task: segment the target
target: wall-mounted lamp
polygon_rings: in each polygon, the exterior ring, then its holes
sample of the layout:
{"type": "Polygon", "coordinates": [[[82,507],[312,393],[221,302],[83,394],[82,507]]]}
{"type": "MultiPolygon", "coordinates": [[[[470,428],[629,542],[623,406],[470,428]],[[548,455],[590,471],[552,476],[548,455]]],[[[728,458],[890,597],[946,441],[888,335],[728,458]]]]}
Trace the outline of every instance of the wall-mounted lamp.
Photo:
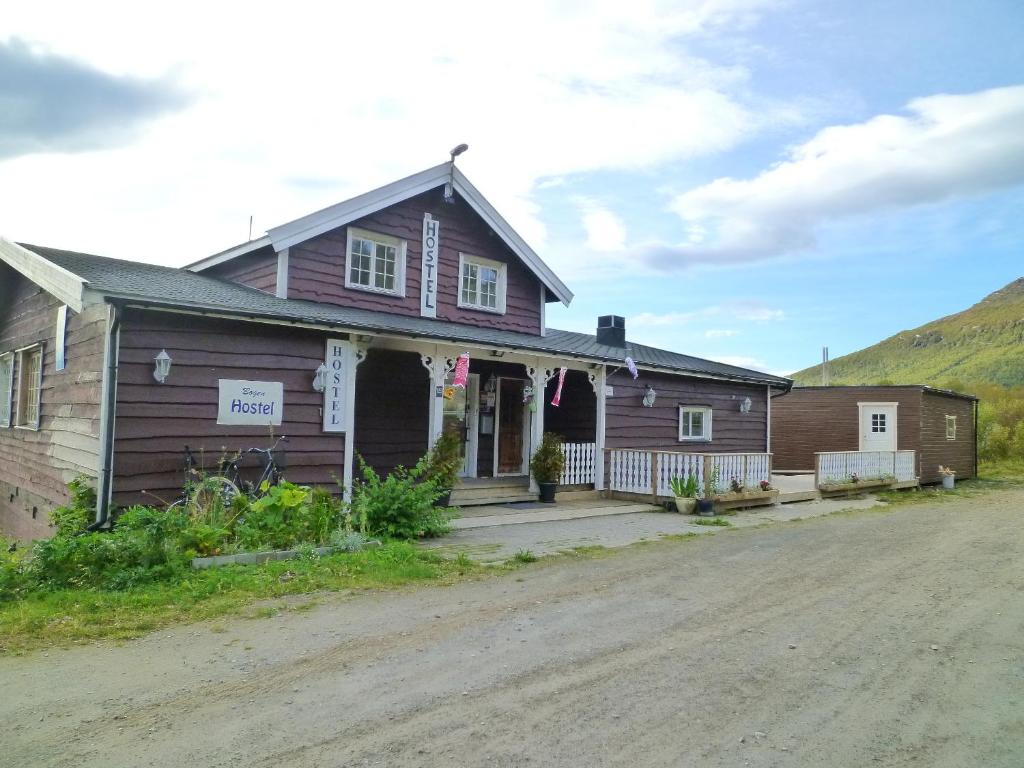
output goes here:
{"type": "Polygon", "coordinates": [[[657,395],[652,385],[648,384],[645,391],[642,402],[643,407],[653,407],[657,395]]]}
{"type": "Polygon", "coordinates": [[[319,393],[323,393],[326,389],[328,370],[326,364],[322,363],[317,369],[314,376],[312,385],[314,390],[319,393]]]}
{"type": "Polygon", "coordinates": [[[172,363],[172,359],[165,350],[161,350],[161,352],[154,358],[155,366],[153,374],[155,380],[162,384],[165,383],[170,371],[172,363]]]}
{"type": "Polygon", "coordinates": [[[751,398],[747,397],[740,403],[740,413],[746,413],[750,412],[752,406],[752,402],[751,398]]]}

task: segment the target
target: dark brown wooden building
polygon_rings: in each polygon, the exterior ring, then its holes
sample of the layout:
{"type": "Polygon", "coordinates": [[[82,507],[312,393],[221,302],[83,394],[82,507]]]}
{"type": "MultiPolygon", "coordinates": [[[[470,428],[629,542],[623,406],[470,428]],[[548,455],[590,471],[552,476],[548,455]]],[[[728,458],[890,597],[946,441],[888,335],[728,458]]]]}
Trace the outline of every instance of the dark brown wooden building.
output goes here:
{"type": "Polygon", "coordinates": [[[814,471],[816,452],[914,450],[916,471],[921,483],[940,482],[939,465],[953,467],[958,478],[973,477],[977,470],[976,397],[918,385],[914,386],[826,386],[796,387],[772,400],[772,423],[774,466],[777,471],[814,471]]]}
{"type": "Polygon", "coordinates": [[[769,396],[790,388],[788,379],[627,342],[622,317],[603,316],[594,335],[548,329],[544,310],[551,301],[571,302],[573,294],[462,174],[447,163],[270,230],[266,235],[180,269],[0,241],[0,531],[23,537],[47,534],[46,510],[66,499],[65,483],[80,474],[95,480],[98,492],[97,522],[105,523],[113,506],[174,499],[181,489],[186,444],[212,468],[220,458],[287,434],[286,476],[295,482],[349,489],[357,453],[379,472],[414,463],[446,428],[463,435],[464,482],[512,483],[528,499],[528,459],[546,430],[562,434],[572,459],[563,482],[604,490],[608,449],[635,448],[712,453],[769,451],[769,396]],[[466,386],[454,387],[454,367],[469,355],[466,386]],[[552,403],[561,380],[561,402],[552,403]]]}

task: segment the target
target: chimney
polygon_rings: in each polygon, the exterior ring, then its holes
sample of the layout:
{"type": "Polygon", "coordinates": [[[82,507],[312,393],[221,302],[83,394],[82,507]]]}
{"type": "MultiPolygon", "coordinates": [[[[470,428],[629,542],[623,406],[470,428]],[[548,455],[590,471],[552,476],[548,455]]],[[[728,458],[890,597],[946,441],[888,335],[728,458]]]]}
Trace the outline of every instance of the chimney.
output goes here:
{"type": "Polygon", "coordinates": [[[596,336],[597,343],[604,345],[625,349],[626,344],[625,333],[625,322],[624,317],[613,315],[606,315],[598,317],[598,322],[596,336]]]}

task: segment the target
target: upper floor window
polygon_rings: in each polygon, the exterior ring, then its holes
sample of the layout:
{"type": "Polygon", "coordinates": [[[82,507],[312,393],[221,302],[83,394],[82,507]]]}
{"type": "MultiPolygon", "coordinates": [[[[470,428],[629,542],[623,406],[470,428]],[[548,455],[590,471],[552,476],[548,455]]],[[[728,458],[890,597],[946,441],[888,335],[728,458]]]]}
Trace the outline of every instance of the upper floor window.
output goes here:
{"type": "Polygon", "coordinates": [[[404,296],[405,294],[406,241],[397,238],[350,227],[348,233],[346,268],[346,287],[404,296]]]}
{"type": "Polygon", "coordinates": [[[13,353],[7,353],[0,356],[0,427],[11,427],[11,414],[13,379],[13,353]]]}
{"type": "Polygon", "coordinates": [[[711,407],[697,407],[680,405],[679,410],[679,441],[711,441],[712,411],[711,407]]]}
{"type": "Polygon", "coordinates": [[[956,440],[956,415],[945,415],[946,439],[949,440],[956,440]]]}
{"type": "Polygon", "coordinates": [[[506,264],[465,254],[460,254],[460,285],[458,307],[501,313],[505,313],[506,264]]]}
{"type": "Polygon", "coordinates": [[[32,429],[38,429],[40,422],[40,404],[42,368],[42,345],[38,345],[18,351],[17,380],[17,411],[16,426],[32,429]]]}

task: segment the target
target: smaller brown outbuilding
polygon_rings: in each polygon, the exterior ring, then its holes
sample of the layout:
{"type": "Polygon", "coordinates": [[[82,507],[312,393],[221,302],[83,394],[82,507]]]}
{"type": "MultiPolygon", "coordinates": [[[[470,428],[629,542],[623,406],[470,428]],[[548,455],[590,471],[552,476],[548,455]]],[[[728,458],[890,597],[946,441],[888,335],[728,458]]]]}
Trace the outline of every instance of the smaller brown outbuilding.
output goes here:
{"type": "Polygon", "coordinates": [[[976,396],[920,385],[890,386],[823,386],[795,387],[788,393],[774,397],[771,404],[773,465],[776,471],[814,471],[816,453],[836,451],[914,451],[916,472],[922,484],[941,482],[940,465],[952,468],[959,479],[975,476],[977,471],[976,396]]]}

